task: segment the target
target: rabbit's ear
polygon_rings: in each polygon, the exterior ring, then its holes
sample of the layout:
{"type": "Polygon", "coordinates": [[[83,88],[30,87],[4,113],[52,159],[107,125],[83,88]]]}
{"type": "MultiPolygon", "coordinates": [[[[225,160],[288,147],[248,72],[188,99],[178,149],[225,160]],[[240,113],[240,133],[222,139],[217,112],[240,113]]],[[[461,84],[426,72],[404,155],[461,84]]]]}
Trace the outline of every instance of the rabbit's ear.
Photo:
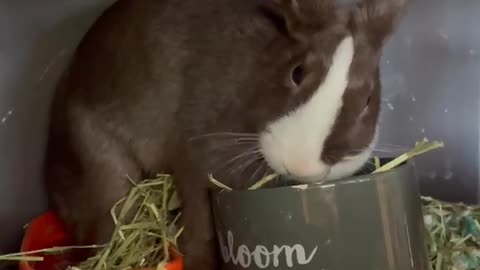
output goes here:
{"type": "Polygon", "coordinates": [[[378,48],[382,47],[385,41],[395,30],[404,13],[409,0],[363,0],[357,3],[345,6],[352,17],[351,17],[354,28],[366,33],[368,39],[373,47],[378,48]]]}
{"type": "Polygon", "coordinates": [[[335,12],[335,4],[333,0],[261,0],[263,11],[271,17],[282,30],[292,35],[298,33],[316,29],[333,21],[336,15],[335,12]]]}

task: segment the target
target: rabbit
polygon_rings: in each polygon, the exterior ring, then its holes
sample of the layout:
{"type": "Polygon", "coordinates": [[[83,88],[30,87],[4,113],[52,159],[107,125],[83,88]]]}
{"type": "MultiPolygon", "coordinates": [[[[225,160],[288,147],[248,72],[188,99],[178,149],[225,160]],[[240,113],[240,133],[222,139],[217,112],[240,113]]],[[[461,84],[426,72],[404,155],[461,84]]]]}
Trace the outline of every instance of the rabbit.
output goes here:
{"type": "Polygon", "coordinates": [[[209,191],[215,188],[209,181],[209,174],[232,188],[245,189],[268,173],[276,173],[303,183],[344,177],[353,174],[366,163],[376,142],[381,94],[379,63],[384,45],[397,27],[407,4],[407,0],[364,0],[354,3],[337,3],[332,0],[118,0],[99,17],[82,39],[56,90],[52,103],[45,167],[45,179],[50,205],[62,217],[78,244],[100,244],[109,241],[114,226],[109,213],[111,207],[132,188],[128,178],[138,181],[159,173],[173,174],[182,203],[182,224],[184,228],[180,242],[180,250],[184,256],[185,270],[217,270],[220,264],[209,201],[209,191]]]}

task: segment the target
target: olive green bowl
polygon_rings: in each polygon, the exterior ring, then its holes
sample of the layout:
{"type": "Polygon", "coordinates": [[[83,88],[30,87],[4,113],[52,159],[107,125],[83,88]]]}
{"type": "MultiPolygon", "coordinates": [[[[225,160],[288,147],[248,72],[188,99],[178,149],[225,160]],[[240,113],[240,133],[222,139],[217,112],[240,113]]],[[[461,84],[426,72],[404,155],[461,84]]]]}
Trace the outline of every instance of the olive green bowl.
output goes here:
{"type": "Polygon", "coordinates": [[[322,183],[244,191],[223,191],[212,194],[212,204],[220,251],[223,259],[222,270],[250,269],[341,270],[428,270],[428,262],[424,240],[424,228],[418,184],[414,168],[409,162],[385,173],[359,175],[344,179],[322,183]]]}

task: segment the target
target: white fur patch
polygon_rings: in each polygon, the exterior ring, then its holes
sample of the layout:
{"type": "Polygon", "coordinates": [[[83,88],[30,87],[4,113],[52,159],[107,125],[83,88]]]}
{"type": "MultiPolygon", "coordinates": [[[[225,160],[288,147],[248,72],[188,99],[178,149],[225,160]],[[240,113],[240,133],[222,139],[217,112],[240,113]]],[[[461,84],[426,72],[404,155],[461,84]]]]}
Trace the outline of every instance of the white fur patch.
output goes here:
{"type": "MultiPolygon", "coordinates": [[[[340,42],[332,58],[332,63],[324,80],[309,100],[294,111],[269,124],[266,132],[262,133],[260,141],[263,154],[270,167],[280,174],[289,174],[304,181],[315,181],[325,178],[329,173],[331,168],[320,160],[324,142],[331,132],[337,116],[343,104],[342,98],[348,83],[348,76],[354,53],[354,45],[352,36],[348,36],[340,42]]],[[[335,175],[338,170],[334,169],[335,175]]]]}

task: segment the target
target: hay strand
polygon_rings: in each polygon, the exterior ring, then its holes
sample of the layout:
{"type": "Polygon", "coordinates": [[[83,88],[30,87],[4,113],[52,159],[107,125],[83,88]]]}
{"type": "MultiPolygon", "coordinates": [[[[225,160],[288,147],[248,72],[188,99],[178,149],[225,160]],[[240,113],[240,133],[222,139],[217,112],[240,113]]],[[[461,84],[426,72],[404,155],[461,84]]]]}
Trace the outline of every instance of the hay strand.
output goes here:
{"type": "MultiPolygon", "coordinates": [[[[431,142],[425,137],[424,140],[416,143],[413,149],[405,153],[384,165],[376,169],[373,173],[385,172],[392,169],[413,158],[420,155],[438,148],[444,147],[444,143],[436,141],[431,142]]],[[[377,167],[379,163],[375,162],[377,167]]]]}

